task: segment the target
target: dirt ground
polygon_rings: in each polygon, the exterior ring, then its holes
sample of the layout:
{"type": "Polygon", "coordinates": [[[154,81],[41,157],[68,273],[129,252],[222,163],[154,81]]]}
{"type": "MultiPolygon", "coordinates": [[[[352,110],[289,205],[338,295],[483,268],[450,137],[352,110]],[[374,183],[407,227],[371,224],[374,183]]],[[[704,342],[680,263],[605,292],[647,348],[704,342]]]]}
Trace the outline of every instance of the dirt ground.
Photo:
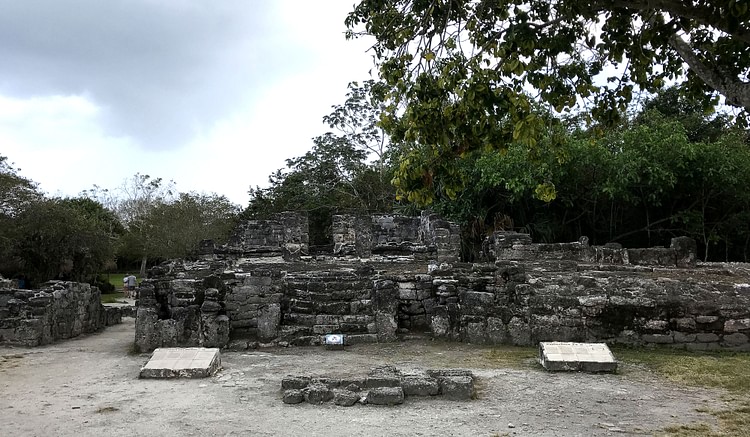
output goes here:
{"type": "Polygon", "coordinates": [[[695,409],[722,408],[721,392],[673,385],[633,366],[622,366],[617,374],[594,375],[570,373],[548,373],[530,360],[520,368],[495,368],[491,349],[464,344],[415,341],[390,344],[353,346],[343,351],[327,351],[322,348],[296,348],[222,352],[223,370],[213,377],[200,380],[139,380],[139,369],[148,359],[148,354],[127,354],[133,340],[134,320],[127,317],[123,323],[96,334],[33,349],[0,347],[0,436],[347,436],[356,435],[379,436],[571,436],[650,435],[670,424],[697,422],[714,423],[714,418],[695,409]],[[479,377],[477,400],[461,402],[424,398],[408,398],[404,404],[393,407],[369,406],[338,407],[334,405],[286,405],[281,402],[280,381],[286,375],[364,376],[372,366],[391,363],[400,368],[470,368],[479,377]]]}

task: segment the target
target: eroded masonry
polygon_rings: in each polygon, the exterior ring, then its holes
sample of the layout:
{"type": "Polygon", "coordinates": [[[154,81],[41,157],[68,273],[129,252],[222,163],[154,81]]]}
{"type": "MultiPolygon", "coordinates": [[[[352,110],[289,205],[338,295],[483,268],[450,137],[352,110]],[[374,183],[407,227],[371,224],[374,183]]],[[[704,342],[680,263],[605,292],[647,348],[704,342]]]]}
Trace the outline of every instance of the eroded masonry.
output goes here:
{"type": "Polygon", "coordinates": [[[333,218],[333,251],[327,255],[309,254],[307,219],[295,213],[283,213],[270,220],[244,222],[226,246],[202,245],[200,261],[175,260],[154,268],[141,290],[137,311],[135,343],[144,351],[167,346],[242,347],[250,344],[319,345],[324,334],[344,334],[347,343],[394,341],[400,336],[421,335],[482,344],[534,345],[541,341],[602,341],[638,345],[662,344],[693,350],[725,349],[750,350],[750,270],[746,264],[697,264],[695,243],[687,238],[675,238],[668,248],[625,249],[614,245],[590,246],[585,236],[578,242],[558,244],[533,244],[527,234],[496,232],[490,242],[487,262],[471,264],[459,263],[460,241],[458,226],[427,212],[416,218],[393,215],[353,216],[340,215],[333,218]]]}
{"type": "Polygon", "coordinates": [[[59,281],[50,281],[37,290],[17,289],[15,281],[5,280],[0,277],[0,344],[7,344],[23,346],[37,346],[75,337],[82,334],[95,332],[107,326],[120,323],[122,315],[120,308],[102,306],[101,301],[100,290],[87,284],[59,281]]]}

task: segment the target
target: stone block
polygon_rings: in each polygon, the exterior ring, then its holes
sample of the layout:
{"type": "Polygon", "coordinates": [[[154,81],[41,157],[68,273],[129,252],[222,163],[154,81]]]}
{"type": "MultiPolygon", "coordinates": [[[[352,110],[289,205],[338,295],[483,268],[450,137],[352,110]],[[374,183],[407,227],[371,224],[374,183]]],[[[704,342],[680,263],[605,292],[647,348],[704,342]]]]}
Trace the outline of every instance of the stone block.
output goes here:
{"type": "Polygon", "coordinates": [[[614,372],[617,368],[617,361],[605,343],[581,343],[559,342],[540,342],[539,347],[539,362],[547,371],[573,371],[596,372],[614,372]]]}
{"type": "Polygon", "coordinates": [[[452,400],[471,400],[475,395],[473,379],[471,376],[463,376],[459,375],[453,376],[448,375],[439,378],[439,392],[445,399],[452,400]]]}
{"type": "Polygon", "coordinates": [[[723,346],[733,347],[743,345],[748,343],[748,338],[745,334],[736,332],[732,334],[724,335],[722,339],[723,346]]]}
{"type": "Polygon", "coordinates": [[[311,377],[297,376],[288,376],[282,379],[281,386],[283,390],[295,389],[296,390],[301,390],[305,388],[309,385],[311,381],[311,377]]]}
{"type": "Polygon", "coordinates": [[[322,335],[335,333],[339,333],[340,329],[340,325],[316,325],[314,326],[313,327],[313,333],[315,334],[322,335]]]}
{"type": "Polygon", "coordinates": [[[257,326],[257,334],[260,341],[265,342],[278,338],[278,334],[281,317],[281,311],[280,304],[268,304],[260,308],[259,310],[257,326]]]}
{"type": "Polygon", "coordinates": [[[438,315],[436,314],[431,317],[430,322],[430,329],[433,336],[438,337],[446,337],[450,332],[450,318],[446,315],[438,315]]]}
{"type": "Polygon", "coordinates": [[[381,374],[377,375],[371,375],[366,378],[364,382],[364,387],[368,389],[374,388],[387,387],[396,387],[400,386],[401,382],[401,378],[397,375],[385,374],[381,374]]]}
{"type": "Polygon", "coordinates": [[[719,340],[719,336],[713,333],[699,333],[697,334],[696,335],[696,342],[703,343],[709,343],[716,342],[719,340]]]}
{"type": "Polygon", "coordinates": [[[674,337],[670,334],[646,334],[642,336],[642,340],[646,343],[667,344],[674,343],[674,337]]]}
{"type": "Polygon", "coordinates": [[[508,335],[512,344],[518,346],[526,346],[531,345],[531,330],[529,324],[520,318],[515,317],[510,320],[507,326],[508,335]]]}
{"type": "Polygon", "coordinates": [[[750,330],[750,317],[745,319],[735,319],[727,320],[724,324],[724,331],[729,333],[742,331],[746,330],[750,330]]]}
{"type": "Polygon", "coordinates": [[[690,317],[678,318],[671,320],[677,330],[688,331],[694,331],[696,328],[696,319],[690,317]]]}
{"type": "Polygon", "coordinates": [[[139,378],[204,378],[212,375],[221,368],[221,362],[219,348],[157,348],[153,353],[146,365],[141,369],[139,378]]]}
{"type": "Polygon", "coordinates": [[[467,292],[462,295],[461,303],[464,314],[486,315],[491,311],[494,305],[494,293],[478,292],[467,292]]]}
{"type": "Polygon", "coordinates": [[[401,386],[395,387],[380,387],[371,389],[366,396],[366,404],[383,405],[393,405],[402,404],[404,400],[404,392],[401,386]]]}
{"type": "Polygon", "coordinates": [[[396,320],[394,314],[381,311],[377,311],[375,315],[375,322],[379,341],[396,341],[396,330],[399,328],[396,320]]]}
{"type": "Polygon", "coordinates": [[[695,319],[697,323],[704,324],[710,324],[718,321],[720,317],[716,316],[710,316],[703,315],[699,316],[696,316],[695,319]]]}
{"type": "Polygon", "coordinates": [[[464,334],[465,340],[470,343],[477,344],[485,344],[487,341],[487,334],[486,327],[485,323],[481,322],[470,322],[466,324],[464,330],[464,334]]]}
{"type": "Polygon", "coordinates": [[[437,380],[426,375],[422,376],[412,375],[414,376],[404,376],[402,379],[401,384],[405,396],[433,396],[439,394],[439,385],[437,380]]]}
{"type": "Polygon", "coordinates": [[[334,390],[334,399],[333,397],[334,404],[347,407],[356,404],[359,399],[358,393],[348,390],[334,390]]]}
{"type": "Polygon", "coordinates": [[[691,343],[696,341],[696,334],[686,334],[678,331],[674,331],[673,334],[674,342],[677,343],[691,343]]]}
{"type": "Polygon", "coordinates": [[[332,400],[334,396],[333,391],[324,384],[316,383],[308,386],[304,391],[304,395],[305,401],[311,404],[321,404],[328,401],[332,400]]]}
{"type": "Polygon", "coordinates": [[[283,395],[282,400],[285,404],[298,404],[304,401],[305,397],[303,391],[298,389],[289,389],[285,390],[283,395]]]}

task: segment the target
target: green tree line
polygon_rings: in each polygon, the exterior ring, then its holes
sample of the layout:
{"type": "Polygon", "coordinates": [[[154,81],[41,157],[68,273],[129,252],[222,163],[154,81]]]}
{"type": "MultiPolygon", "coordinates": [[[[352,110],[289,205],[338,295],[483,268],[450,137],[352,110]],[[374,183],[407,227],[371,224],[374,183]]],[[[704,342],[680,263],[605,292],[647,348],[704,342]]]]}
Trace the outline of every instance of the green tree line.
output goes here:
{"type": "Polygon", "coordinates": [[[109,190],[95,187],[76,197],[49,197],[39,190],[36,183],[20,175],[20,171],[8,162],[8,158],[0,155],[0,273],[7,277],[24,279],[28,286],[34,286],[51,279],[62,279],[93,283],[99,274],[140,265],[140,274],[144,275],[146,266],[166,259],[192,256],[200,240],[211,239],[221,242],[227,238],[237,219],[239,208],[225,197],[216,194],[178,193],[174,191],[174,184],[164,184],[160,179],[138,174],[124,182],[118,189],[109,190]]]}

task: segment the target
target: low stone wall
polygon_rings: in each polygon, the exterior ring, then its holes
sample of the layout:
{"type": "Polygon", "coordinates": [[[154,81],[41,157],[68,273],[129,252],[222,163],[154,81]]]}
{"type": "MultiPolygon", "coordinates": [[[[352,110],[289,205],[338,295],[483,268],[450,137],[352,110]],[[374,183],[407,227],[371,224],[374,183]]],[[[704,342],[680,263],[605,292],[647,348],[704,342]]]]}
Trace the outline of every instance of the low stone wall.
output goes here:
{"type": "Polygon", "coordinates": [[[116,308],[106,309],[101,305],[100,290],[87,284],[57,281],[51,281],[38,290],[24,290],[8,288],[0,288],[0,343],[24,346],[36,346],[50,343],[57,340],[71,338],[86,333],[94,332],[108,325],[120,323],[121,315],[116,308]]]}
{"type": "Polygon", "coordinates": [[[275,213],[269,220],[247,220],[239,224],[232,234],[228,244],[216,247],[210,239],[202,242],[197,252],[204,258],[249,257],[282,257],[287,260],[295,260],[309,253],[309,231],[308,220],[303,214],[292,212],[275,213]]]}
{"type": "Polygon", "coordinates": [[[395,405],[403,403],[406,397],[438,397],[446,400],[467,401],[475,398],[474,376],[470,371],[459,369],[434,369],[423,371],[416,370],[402,371],[392,366],[383,366],[372,369],[367,377],[342,379],[329,377],[289,376],[283,379],[281,385],[283,392],[282,401],[287,404],[296,404],[304,402],[312,404],[322,404],[330,401],[340,406],[352,406],[356,404],[385,405],[395,405]]]}
{"type": "MultiPolygon", "coordinates": [[[[249,245],[253,240],[245,237],[242,250],[231,256],[229,252],[197,262],[174,261],[155,268],[141,293],[136,322],[136,342],[144,351],[164,346],[195,346],[218,347],[254,344],[319,345],[324,334],[343,334],[346,343],[394,341],[401,335],[427,334],[439,338],[485,344],[535,345],[540,341],[602,341],[635,345],[664,344],[687,349],[750,349],[750,284],[750,269],[746,266],[724,267],[697,265],[695,241],[682,237],[673,239],[669,248],[625,249],[617,245],[589,246],[587,237],[571,243],[533,244],[527,234],[495,232],[491,246],[494,262],[469,265],[456,262],[460,245],[457,226],[425,212],[418,218],[382,214],[364,217],[342,215],[333,217],[334,256],[258,258],[249,245]]],[[[290,235],[303,234],[299,219],[289,215],[290,235]]],[[[275,241],[288,241],[288,234],[273,230],[275,241]]],[[[245,223],[236,235],[250,235],[245,223]]]]}
{"type": "MultiPolygon", "coordinates": [[[[388,272],[394,266],[362,264],[357,269],[331,265],[286,264],[289,271],[267,266],[244,272],[193,270],[191,276],[152,282],[155,291],[143,293],[138,313],[136,340],[144,351],[162,346],[226,346],[235,338],[253,342],[298,345],[319,345],[324,334],[345,334],[346,343],[393,341],[400,335],[425,333],[437,338],[483,344],[535,345],[540,341],[602,341],[632,345],[662,344],[688,349],[750,349],[750,274],[747,267],[732,268],[709,266],[688,269],[609,264],[587,264],[564,260],[537,262],[499,261],[494,264],[463,264],[432,266],[430,273],[388,272]]],[[[423,267],[416,263],[405,267],[414,272],[423,267]]]]}
{"type": "Polygon", "coordinates": [[[420,261],[435,260],[442,262],[453,262],[458,260],[460,255],[460,231],[457,225],[428,212],[423,212],[420,217],[412,217],[395,214],[377,214],[369,216],[334,215],[332,229],[335,256],[351,255],[361,258],[369,258],[374,255],[387,256],[407,256],[420,261]]]}
{"type": "Polygon", "coordinates": [[[525,265],[514,262],[500,262],[495,273],[496,281],[482,289],[468,283],[475,275],[456,272],[451,276],[456,283],[457,302],[437,306],[432,317],[432,331],[434,336],[482,344],[497,344],[534,345],[541,341],[599,341],[639,346],[656,344],[694,350],[726,349],[737,350],[750,350],[750,286],[746,283],[749,271],[709,268],[689,270],[639,267],[615,269],[589,265],[574,266],[575,272],[560,271],[560,265],[525,265]]]}
{"type": "Polygon", "coordinates": [[[587,237],[583,237],[577,242],[544,244],[531,242],[531,237],[527,234],[512,232],[501,231],[493,234],[492,258],[497,260],[536,261],[562,260],[588,263],[657,266],[687,268],[695,267],[697,260],[696,254],[697,250],[695,241],[687,237],[679,237],[673,238],[669,248],[660,247],[646,248],[623,248],[618,244],[611,244],[603,246],[589,246],[587,237]]]}

